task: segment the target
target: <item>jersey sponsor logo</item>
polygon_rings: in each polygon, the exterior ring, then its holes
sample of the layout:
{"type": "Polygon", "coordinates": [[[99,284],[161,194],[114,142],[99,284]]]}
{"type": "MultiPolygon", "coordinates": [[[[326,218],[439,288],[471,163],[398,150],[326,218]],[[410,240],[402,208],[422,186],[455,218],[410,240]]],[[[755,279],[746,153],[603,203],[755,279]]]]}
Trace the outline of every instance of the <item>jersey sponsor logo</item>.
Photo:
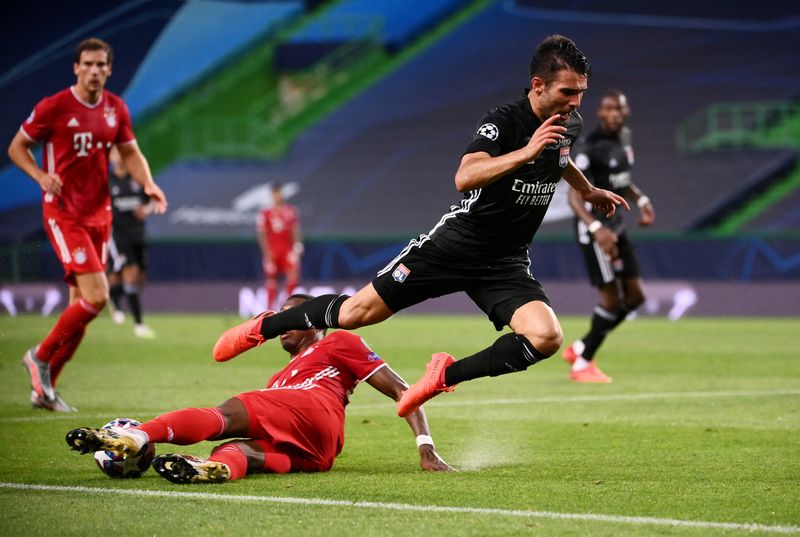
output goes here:
{"type": "Polygon", "coordinates": [[[107,124],[110,128],[114,128],[117,124],[116,109],[112,107],[105,107],[104,110],[104,116],[107,124]]]}
{"type": "Polygon", "coordinates": [[[515,204],[522,205],[545,206],[550,204],[557,187],[557,183],[531,183],[518,179],[514,179],[511,191],[520,193],[515,201],[515,204]]]}
{"type": "Polygon", "coordinates": [[[80,265],[84,264],[87,260],[87,255],[85,249],[81,247],[79,247],[72,252],[72,256],[76,264],[80,265]]]}
{"type": "Polygon", "coordinates": [[[393,279],[399,283],[403,283],[409,275],[411,271],[405,265],[401,263],[395,269],[392,273],[393,279]]]}
{"type": "Polygon", "coordinates": [[[77,156],[81,157],[90,155],[89,154],[88,150],[92,148],[92,132],[78,132],[73,134],[73,147],[77,152],[77,156]]]}
{"type": "Polygon", "coordinates": [[[76,127],[80,126],[79,122],[78,121],[75,117],[72,117],[67,124],[67,127],[76,127]]]}
{"type": "Polygon", "coordinates": [[[478,127],[477,134],[485,137],[489,139],[494,141],[498,139],[499,134],[499,130],[495,124],[491,123],[486,123],[478,127]]]}
{"type": "Polygon", "coordinates": [[[559,166],[565,168],[569,160],[570,150],[570,146],[560,147],[559,166]]]}
{"type": "Polygon", "coordinates": [[[560,149],[569,146],[573,143],[571,138],[564,138],[552,144],[545,146],[544,150],[551,150],[560,149]]]}

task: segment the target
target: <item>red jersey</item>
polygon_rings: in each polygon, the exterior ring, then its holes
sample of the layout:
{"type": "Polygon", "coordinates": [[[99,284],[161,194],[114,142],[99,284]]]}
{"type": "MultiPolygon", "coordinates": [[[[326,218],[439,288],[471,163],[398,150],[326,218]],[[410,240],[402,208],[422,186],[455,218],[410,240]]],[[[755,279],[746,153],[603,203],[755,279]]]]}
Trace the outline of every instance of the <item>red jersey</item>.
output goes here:
{"type": "Polygon", "coordinates": [[[295,230],[298,223],[298,217],[296,209],[291,205],[284,204],[262,211],[259,215],[257,226],[258,231],[265,234],[270,250],[284,252],[290,251],[296,241],[295,230]]]}
{"type": "Polygon", "coordinates": [[[386,363],[377,354],[373,352],[362,338],[350,332],[340,330],[332,333],[313,345],[297,356],[293,357],[284,369],[273,375],[263,391],[280,390],[313,390],[315,394],[327,396],[340,403],[342,408],[348,404],[350,395],[358,383],[367,379],[386,363]]]}
{"type": "Polygon", "coordinates": [[[63,183],[60,195],[47,194],[43,192],[43,217],[79,220],[84,225],[98,225],[111,223],[111,211],[108,187],[108,153],[113,144],[121,145],[135,142],[129,112],[123,100],[115,94],[104,90],[96,104],[87,103],[70,87],[40,101],[20,129],[23,135],[32,142],[43,142],[43,169],[48,172],[58,174],[63,183]]]}

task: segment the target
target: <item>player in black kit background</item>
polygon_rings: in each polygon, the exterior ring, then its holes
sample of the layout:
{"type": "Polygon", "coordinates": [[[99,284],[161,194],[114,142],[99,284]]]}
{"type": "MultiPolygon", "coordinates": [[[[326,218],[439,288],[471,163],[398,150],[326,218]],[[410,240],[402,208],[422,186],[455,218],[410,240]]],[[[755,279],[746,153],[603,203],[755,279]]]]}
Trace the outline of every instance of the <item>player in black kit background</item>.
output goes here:
{"type": "MultiPolygon", "coordinates": [[[[595,353],[608,334],[645,301],[637,257],[626,231],[624,218],[618,214],[607,216],[601,211],[591,210],[575,192],[569,192],[569,203],[575,213],[575,227],[576,237],[584,256],[591,284],[598,289],[600,302],[594,309],[588,333],[565,349],[562,357],[571,364],[570,379],[577,382],[607,383],[612,381],[594,362],[595,353]]],[[[626,97],[620,90],[609,90],[603,96],[598,111],[599,126],[579,143],[574,161],[594,186],[610,190],[623,197],[636,201],[640,214],[639,225],[647,226],[653,223],[655,214],[651,201],[632,181],[631,172],[634,163],[631,130],[623,124],[631,112],[626,97]]]]}
{"type": "Polygon", "coordinates": [[[112,239],[109,245],[109,281],[112,319],[118,324],[124,323],[125,318],[122,305],[122,296],[126,298],[130,312],[134,320],[134,333],[137,337],[149,339],[155,337],[155,332],[143,322],[140,293],[145,280],[148,261],[148,251],[146,237],[145,220],[154,211],[150,199],[130,176],[115,146],[109,155],[111,170],[109,177],[109,188],[113,213],[112,222],[112,239]]]}
{"type": "Polygon", "coordinates": [[[419,236],[354,296],[323,295],[292,309],[273,315],[269,311],[223,333],[212,351],[216,360],[225,361],[286,331],[308,327],[338,327],[352,329],[384,321],[398,311],[431,298],[463,290],[484,311],[499,331],[506,325],[512,330],[478,353],[457,361],[446,353],[434,354],[423,377],[405,392],[398,404],[398,415],[407,416],[432,397],[464,381],[523,370],[557,352],[563,340],[562,330],[541,284],[530,273],[529,247],[562,176],[587,201],[606,214],[614,214],[617,205],[628,206],[624,199],[614,193],[593,187],[570,159],[570,150],[580,133],[582,119],[576,111],[588,86],[590,64],[582,52],[566,36],[549,36],[538,45],[529,70],[531,86],[519,100],[490,110],[480,121],[455,176],[455,187],[464,195],[459,205],[452,205],[430,232],[419,236]]]}

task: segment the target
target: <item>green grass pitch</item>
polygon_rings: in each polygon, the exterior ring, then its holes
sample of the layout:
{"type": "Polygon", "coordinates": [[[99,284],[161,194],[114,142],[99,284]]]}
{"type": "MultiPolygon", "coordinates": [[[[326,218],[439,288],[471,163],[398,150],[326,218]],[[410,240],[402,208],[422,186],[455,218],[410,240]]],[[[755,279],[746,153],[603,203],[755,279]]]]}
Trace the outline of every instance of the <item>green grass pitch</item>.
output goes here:
{"type": "MultiPolygon", "coordinates": [[[[608,385],[576,385],[567,380],[568,367],[557,355],[523,373],[465,383],[425,405],[439,454],[460,472],[430,475],[419,470],[414,439],[404,420],[395,417],[392,403],[367,385],[357,389],[349,406],[345,448],[331,472],[322,474],[258,475],[220,486],[178,486],[161,479],[151,470],[138,480],[111,480],[99,472],[90,458],[68,450],[63,435],[74,426],[98,426],[115,417],[147,419],[166,411],[189,406],[215,406],[236,393],[260,387],[287,359],[277,344],[269,343],[226,364],[213,363],[209,352],[218,334],[239,320],[231,316],[152,315],[149,319],[159,336],[150,342],[134,338],[131,325],[115,326],[105,314],[91,325],[84,343],[58,383],[63,397],[81,410],[77,415],[57,415],[29,408],[27,376],[19,361],[24,351],[48,331],[55,319],[30,316],[0,318],[0,535],[159,535],[395,536],[628,535],[763,535],[800,533],[800,361],[797,356],[800,322],[796,319],[685,319],[675,322],[645,316],[624,325],[606,342],[597,360],[615,382],[608,385]]],[[[381,325],[358,331],[409,383],[417,380],[431,352],[447,351],[460,358],[488,345],[496,336],[488,321],[478,316],[434,317],[403,314],[381,325]]],[[[587,326],[587,318],[562,318],[567,342],[579,337],[587,326]]],[[[212,442],[184,448],[165,445],[158,449],[208,455],[212,442]]]]}

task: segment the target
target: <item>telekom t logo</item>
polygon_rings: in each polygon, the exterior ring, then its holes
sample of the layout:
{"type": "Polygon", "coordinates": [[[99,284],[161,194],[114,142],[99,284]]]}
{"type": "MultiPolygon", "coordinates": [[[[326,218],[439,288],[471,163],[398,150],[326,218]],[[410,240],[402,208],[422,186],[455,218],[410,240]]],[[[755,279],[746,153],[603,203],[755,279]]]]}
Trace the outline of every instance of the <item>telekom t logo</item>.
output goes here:
{"type": "Polygon", "coordinates": [[[74,148],[77,152],[77,156],[89,156],[88,150],[92,149],[92,132],[78,132],[73,134],[73,142],[74,148]]]}

